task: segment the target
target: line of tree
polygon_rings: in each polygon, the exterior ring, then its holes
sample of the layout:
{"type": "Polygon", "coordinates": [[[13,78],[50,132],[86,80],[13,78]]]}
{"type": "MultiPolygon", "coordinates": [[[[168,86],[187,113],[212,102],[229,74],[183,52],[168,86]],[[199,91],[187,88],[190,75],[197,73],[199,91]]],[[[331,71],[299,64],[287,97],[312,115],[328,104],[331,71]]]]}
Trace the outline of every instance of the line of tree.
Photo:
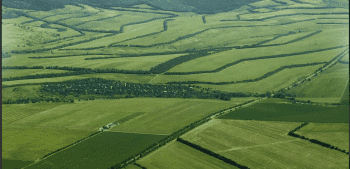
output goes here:
{"type": "MultiPolygon", "coordinates": [[[[45,68],[47,69],[66,70],[71,72],[59,73],[39,74],[22,76],[18,77],[3,78],[2,81],[11,81],[18,80],[31,79],[50,78],[60,77],[71,76],[87,74],[106,73],[112,73],[131,74],[140,74],[138,75],[152,74],[148,71],[140,70],[133,70],[113,69],[115,68],[109,69],[97,69],[85,68],[67,67],[49,66],[45,68]]],[[[22,69],[28,69],[29,68],[25,68],[23,66],[22,69]]],[[[15,68],[17,69],[21,69],[21,68],[22,67],[15,68]]],[[[40,68],[42,67],[37,67],[40,68]]],[[[36,68],[31,68],[34,69],[36,68]]]]}
{"type": "Polygon", "coordinates": [[[20,98],[13,100],[14,99],[2,100],[2,104],[25,104],[32,103],[49,102],[61,102],[70,103],[74,103],[74,99],[68,98],[60,98],[54,97],[56,98],[51,97],[47,97],[43,98],[44,97],[38,98],[40,97],[36,97],[32,98],[20,98]]]}
{"type": "Polygon", "coordinates": [[[338,62],[344,64],[349,64],[349,61],[343,61],[339,60],[338,62]]]}
{"type": "Polygon", "coordinates": [[[44,69],[44,67],[42,66],[31,66],[33,67],[25,66],[2,66],[2,69],[44,69]]]}
{"type": "Polygon", "coordinates": [[[279,58],[286,57],[290,57],[299,55],[308,54],[319,52],[336,49],[346,47],[344,46],[338,46],[329,48],[321,49],[316,49],[318,50],[299,52],[286,54],[282,54],[266,56],[263,56],[251,58],[246,58],[235,61],[227,64],[223,66],[213,70],[203,71],[184,72],[166,72],[163,74],[168,75],[183,75],[196,74],[209,73],[213,73],[221,71],[227,68],[240,63],[247,61],[251,61],[265,59],[279,58]]]}
{"type": "Polygon", "coordinates": [[[306,122],[289,132],[288,131],[288,135],[293,137],[298,138],[309,141],[312,143],[314,143],[322,146],[328,148],[336,150],[349,155],[349,151],[348,153],[346,150],[338,148],[338,147],[330,145],[330,144],[314,139],[311,139],[304,136],[298,135],[300,134],[295,134],[295,132],[303,127],[308,124],[310,123],[308,122],[306,122]]]}
{"type": "Polygon", "coordinates": [[[248,169],[248,167],[243,165],[239,164],[236,162],[230,159],[220,155],[203,147],[199,145],[194,144],[188,141],[181,138],[177,138],[177,141],[182,143],[193,148],[202,152],[208,155],[218,159],[225,162],[226,163],[230,164],[237,167],[241,169],[248,169]]]}
{"type": "Polygon", "coordinates": [[[259,81],[270,76],[279,72],[285,69],[290,68],[302,67],[315,65],[329,63],[327,62],[315,62],[313,63],[301,64],[289,65],[283,66],[273,71],[267,73],[260,77],[253,79],[248,79],[239,81],[223,82],[213,82],[195,81],[189,81],[171,82],[166,83],[168,84],[205,84],[222,85],[232,84],[243,83],[254,82],[259,81]]]}

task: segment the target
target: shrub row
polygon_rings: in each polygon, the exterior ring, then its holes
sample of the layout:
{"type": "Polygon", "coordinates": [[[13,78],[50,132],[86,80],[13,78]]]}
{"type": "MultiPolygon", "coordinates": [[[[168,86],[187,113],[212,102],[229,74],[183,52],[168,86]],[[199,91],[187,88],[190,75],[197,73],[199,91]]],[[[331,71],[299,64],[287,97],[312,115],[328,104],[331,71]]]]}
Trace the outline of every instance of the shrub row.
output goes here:
{"type": "MultiPolygon", "coordinates": [[[[142,75],[147,74],[152,74],[148,71],[138,70],[133,70],[111,69],[98,69],[84,68],[66,67],[50,66],[49,66],[45,68],[47,69],[51,69],[62,70],[72,71],[73,72],[57,73],[41,74],[29,75],[17,77],[3,78],[2,81],[10,81],[27,79],[31,79],[50,78],[59,77],[70,76],[87,74],[104,73],[112,73],[131,74],[138,74],[142,75]]],[[[39,67],[33,67],[29,68],[32,69],[39,69],[44,67],[37,66],[39,67]]],[[[29,69],[28,67],[19,67],[15,69],[29,69]]]]}
{"type": "Polygon", "coordinates": [[[178,141],[197,150],[198,150],[208,155],[216,158],[225,162],[226,163],[230,164],[237,167],[241,169],[248,169],[248,167],[241,165],[232,160],[211,151],[203,147],[192,143],[181,138],[177,138],[177,142],[178,141]]]}
{"type": "Polygon", "coordinates": [[[309,142],[314,143],[322,146],[328,148],[336,150],[344,153],[349,155],[349,151],[348,153],[347,151],[331,145],[327,143],[314,139],[312,139],[293,133],[297,131],[306,125],[310,123],[308,122],[305,123],[301,124],[301,125],[294,129],[289,132],[288,131],[288,135],[296,138],[300,138],[301,139],[311,141],[309,142]]]}
{"type": "Polygon", "coordinates": [[[178,83],[185,84],[206,84],[221,85],[232,84],[241,83],[254,82],[259,81],[270,76],[283,70],[289,68],[302,67],[315,65],[328,63],[326,62],[315,62],[313,63],[301,64],[289,65],[283,66],[273,71],[269,72],[262,76],[254,79],[248,79],[239,81],[223,82],[213,82],[195,81],[191,81],[173,82],[169,82],[166,84],[180,84],[178,83]]]}
{"type": "Polygon", "coordinates": [[[286,54],[282,54],[269,56],[265,56],[250,58],[241,59],[231,63],[229,63],[223,66],[213,70],[205,71],[184,72],[169,72],[163,73],[166,75],[183,75],[196,74],[209,73],[213,73],[221,71],[227,68],[240,63],[247,61],[251,61],[263,59],[268,59],[286,57],[298,55],[308,54],[312,53],[319,52],[336,49],[341,48],[346,46],[337,46],[335,47],[328,48],[322,49],[320,49],[312,51],[299,52],[286,54]]]}

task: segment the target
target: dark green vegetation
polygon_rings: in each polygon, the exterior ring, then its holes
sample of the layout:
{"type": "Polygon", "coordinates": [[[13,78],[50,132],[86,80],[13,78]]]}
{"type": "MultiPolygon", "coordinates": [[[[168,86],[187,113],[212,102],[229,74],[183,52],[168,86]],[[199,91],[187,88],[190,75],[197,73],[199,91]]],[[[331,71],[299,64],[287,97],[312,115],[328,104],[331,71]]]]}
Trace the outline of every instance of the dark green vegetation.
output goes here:
{"type": "Polygon", "coordinates": [[[29,161],[15,160],[2,159],[2,169],[19,169],[33,163],[33,161],[29,161]]]}
{"type": "Polygon", "coordinates": [[[305,105],[297,104],[286,104],[264,103],[258,103],[249,107],[232,112],[219,117],[219,119],[231,119],[250,120],[273,121],[303,122],[338,123],[349,123],[349,110],[348,106],[327,107],[323,106],[310,105],[304,104],[305,105]]]}
{"type": "Polygon", "coordinates": [[[202,152],[209,155],[214,157],[225,162],[230,164],[241,169],[247,169],[249,168],[245,166],[237,163],[234,161],[211,151],[205,148],[203,148],[203,147],[192,143],[181,138],[178,138],[177,141],[178,141],[193,148],[202,152]]]}
{"type": "Polygon", "coordinates": [[[194,86],[188,85],[158,85],[134,83],[129,83],[98,78],[91,78],[93,79],[73,80],[55,83],[44,83],[39,91],[43,94],[39,97],[15,99],[2,100],[2,104],[25,103],[33,103],[46,101],[49,102],[74,102],[74,99],[87,99],[87,97],[94,99],[94,97],[105,98],[119,98],[123,97],[127,98],[138,97],[148,97],[171,98],[193,98],[212,99],[229,100],[233,97],[248,97],[252,96],[251,94],[237,93],[231,92],[209,91],[209,89],[196,90],[194,86]],[[74,97],[65,97],[69,95],[74,97]]]}
{"type": "Polygon", "coordinates": [[[60,168],[92,168],[101,169],[108,168],[114,165],[123,161],[129,157],[135,155],[139,153],[144,149],[156,142],[164,138],[166,136],[157,135],[139,134],[127,133],[107,132],[103,132],[72,147],[51,156],[31,166],[27,167],[29,169],[36,169],[53,168],[51,169],[60,168]]]}

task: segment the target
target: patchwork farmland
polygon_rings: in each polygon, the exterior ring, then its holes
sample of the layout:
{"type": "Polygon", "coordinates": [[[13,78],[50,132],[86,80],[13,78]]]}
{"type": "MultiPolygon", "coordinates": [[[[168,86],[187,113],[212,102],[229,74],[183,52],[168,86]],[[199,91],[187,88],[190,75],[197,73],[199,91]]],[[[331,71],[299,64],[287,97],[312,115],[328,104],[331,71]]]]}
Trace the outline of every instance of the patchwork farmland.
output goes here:
{"type": "Polygon", "coordinates": [[[221,0],[199,3],[186,0],[158,1],[143,0],[136,3],[125,1],[98,2],[83,0],[78,2],[68,1],[40,1],[43,5],[24,0],[4,0],[2,7],[2,157],[2,168],[8,169],[23,168],[170,168],[349,168],[349,120],[349,81],[349,2],[342,0],[272,0],[228,1],[221,0]]]}

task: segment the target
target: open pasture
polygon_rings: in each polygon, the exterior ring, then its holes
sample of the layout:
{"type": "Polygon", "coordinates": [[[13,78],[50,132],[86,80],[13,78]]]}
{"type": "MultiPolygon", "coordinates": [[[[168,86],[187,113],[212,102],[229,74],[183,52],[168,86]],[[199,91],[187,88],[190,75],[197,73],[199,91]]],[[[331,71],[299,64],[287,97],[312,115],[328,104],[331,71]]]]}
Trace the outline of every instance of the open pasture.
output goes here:
{"type": "Polygon", "coordinates": [[[349,123],[310,123],[299,130],[295,132],[295,133],[300,135],[311,139],[315,139],[329,144],[344,150],[349,151],[349,123]]]}
{"type": "Polygon", "coordinates": [[[43,69],[3,69],[2,72],[2,78],[18,77],[23,76],[39,74],[43,74],[58,73],[62,73],[69,72],[71,71],[61,70],[43,69]]]}
{"type": "MultiPolygon", "coordinates": [[[[240,64],[230,66],[221,70],[219,69],[221,68],[215,69],[219,72],[210,72],[202,74],[182,75],[160,75],[152,82],[157,83],[165,83],[175,81],[194,81],[217,82],[228,82],[259,78],[260,77],[283,66],[299,64],[305,64],[317,62],[327,62],[335,57],[345,49],[335,49],[332,50],[301,55],[297,55],[286,57],[266,59],[247,61],[239,63],[240,64]]],[[[209,64],[214,62],[208,62],[209,64]]]]}
{"type": "MultiPolygon", "coordinates": [[[[327,98],[337,98],[337,100],[333,100],[337,103],[339,103],[342,96],[345,90],[348,85],[349,77],[349,66],[345,64],[338,63],[324,71],[317,76],[308,81],[293,88],[286,92],[288,93],[297,95],[298,99],[306,98],[310,98],[311,101],[317,101],[317,98],[322,98],[327,100],[327,98]]],[[[330,102],[334,102],[331,99],[330,102]]]]}
{"type": "Polygon", "coordinates": [[[84,8],[78,6],[72,5],[65,5],[65,7],[63,8],[58,8],[47,11],[40,11],[40,10],[27,13],[30,15],[39,18],[43,18],[55,15],[57,15],[71,13],[80,14],[78,13],[90,12],[87,10],[84,11],[84,8]]]}
{"type": "Polygon", "coordinates": [[[249,147],[225,152],[219,153],[219,154],[231,159],[250,168],[311,168],[345,168],[343,169],[349,168],[349,160],[348,155],[341,152],[332,150],[309,142],[304,140],[294,140],[296,141],[285,142],[255,147],[249,147]]]}
{"type": "Polygon", "coordinates": [[[137,161],[137,163],[144,167],[149,168],[159,169],[166,168],[174,169],[183,168],[192,168],[215,169],[239,169],[236,167],[231,165],[217,159],[195,149],[176,141],[170,143],[156,151],[137,161]]]}
{"type": "MultiPolygon", "coordinates": [[[[243,149],[249,147],[255,147],[267,145],[272,144],[277,144],[283,142],[290,142],[298,139],[288,136],[287,134],[289,131],[297,127],[302,123],[298,122],[283,122],[279,121],[271,122],[262,121],[244,120],[238,120],[216,119],[193,130],[182,136],[182,138],[195,144],[199,145],[208,149],[216,153],[224,152],[239,149],[243,149]]],[[[238,164],[244,164],[243,162],[238,164]]]]}
{"type": "Polygon", "coordinates": [[[247,120],[270,121],[278,121],[301,122],[305,122],[328,123],[349,123],[349,110],[347,106],[334,106],[330,107],[313,105],[289,104],[262,103],[258,103],[249,107],[237,110],[224,115],[219,117],[219,119],[234,119],[247,120]]]}
{"type": "Polygon", "coordinates": [[[277,3],[271,0],[262,0],[262,1],[251,3],[249,5],[257,8],[270,7],[275,6],[279,6],[282,4],[278,3],[277,3]]]}
{"type": "Polygon", "coordinates": [[[45,168],[93,168],[100,169],[109,168],[117,164],[122,162],[126,159],[140,152],[149,146],[164,138],[166,136],[143,134],[124,133],[108,132],[103,132],[80,143],[76,145],[58,153],[51,156],[37,163],[26,168],[30,169],[45,168]]]}

